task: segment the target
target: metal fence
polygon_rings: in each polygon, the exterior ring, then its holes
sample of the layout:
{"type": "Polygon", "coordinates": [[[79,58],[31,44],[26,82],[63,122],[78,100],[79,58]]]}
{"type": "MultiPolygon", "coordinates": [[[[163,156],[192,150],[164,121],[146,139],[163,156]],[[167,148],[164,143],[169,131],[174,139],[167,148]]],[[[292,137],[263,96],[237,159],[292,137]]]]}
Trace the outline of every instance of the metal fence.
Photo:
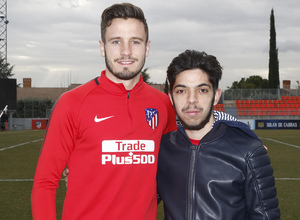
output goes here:
{"type": "Polygon", "coordinates": [[[223,90],[222,98],[223,102],[225,100],[274,100],[278,99],[277,100],[281,99],[281,96],[299,96],[300,94],[300,89],[289,90],[283,89],[229,89],[224,91],[223,90]]]}

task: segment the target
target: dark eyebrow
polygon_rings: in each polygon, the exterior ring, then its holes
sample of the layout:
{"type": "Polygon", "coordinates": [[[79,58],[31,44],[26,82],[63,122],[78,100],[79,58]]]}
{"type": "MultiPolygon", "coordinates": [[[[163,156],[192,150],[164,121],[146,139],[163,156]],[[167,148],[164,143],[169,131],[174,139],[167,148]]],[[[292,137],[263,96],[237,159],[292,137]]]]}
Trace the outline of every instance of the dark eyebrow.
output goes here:
{"type": "MultiPolygon", "coordinates": [[[[206,83],[201,83],[203,84],[200,84],[196,86],[197,88],[201,87],[206,86],[210,88],[212,87],[210,85],[206,83]]],[[[174,89],[178,87],[186,88],[188,87],[182,84],[177,84],[174,88],[174,89]]]]}
{"type": "Polygon", "coordinates": [[[206,86],[210,88],[212,87],[210,85],[206,83],[201,83],[203,84],[200,84],[196,87],[201,87],[206,86]]]}
{"type": "Polygon", "coordinates": [[[178,87],[188,88],[186,86],[181,84],[177,84],[174,88],[174,89],[178,87]]]}

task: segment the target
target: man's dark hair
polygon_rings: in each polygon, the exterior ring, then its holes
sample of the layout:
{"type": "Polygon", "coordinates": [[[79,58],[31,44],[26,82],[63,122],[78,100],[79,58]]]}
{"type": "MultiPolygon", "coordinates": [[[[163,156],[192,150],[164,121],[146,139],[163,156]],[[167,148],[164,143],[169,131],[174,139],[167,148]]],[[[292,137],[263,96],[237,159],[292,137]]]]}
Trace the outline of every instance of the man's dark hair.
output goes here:
{"type": "Polygon", "coordinates": [[[212,85],[214,90],[218,89],[220,78],[221,80],[222,74],[222,68],[219,63],[215,56],[206,54],[205,52],[201,52],[194,50],[186,50],[186,51],[180,54],[172,60],[167,70],[167,77],[170,84],[170,91],[172,92],[173,88],[177,75],[184,71],[189,70],[196,69],[200,69],[206,73],[208,74],[209,80],[212,85]]]}
{"type": "Polygon", "coordinates": [[[149,34],[148,27],[143,11],[138,7],[132,4],[128,3],[123,3],[121,4],[115,4],[105,9],[102,14],[101,21],[101,38],[104,43],[105,43],[105,36],[106,30],[111,24],[113,19],[120,18],[126,19],[131,18],[133,18],[139,20],[143,23],[145,30],[147,38],[146,37],[146,42],[148,42],[149,34]]]}

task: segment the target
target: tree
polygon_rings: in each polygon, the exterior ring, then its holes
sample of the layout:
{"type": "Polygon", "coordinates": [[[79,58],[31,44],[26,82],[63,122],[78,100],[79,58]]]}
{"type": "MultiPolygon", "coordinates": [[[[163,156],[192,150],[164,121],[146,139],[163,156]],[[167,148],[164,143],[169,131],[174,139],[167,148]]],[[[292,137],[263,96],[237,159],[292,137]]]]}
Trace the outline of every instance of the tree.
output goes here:
{"type": "Polygon", "coordinates": [[[147,74],[148,68],[146,68],[143,70],[142,70],[141,74],[142,72],[143,81],[148,84],[151,84],[150,80],[149,82],[150,77],[148,73],[147,74]]]}
{"type": "Polygon", "coordinates": [[[278,50],[276,46],[276,36],[275,23],[274,12],[272,8],[270,18],[270,39],[269,58],[269,87],[272,88],[278,88],[280,84],[279,77],[279,67],[278,54],[278,50]]]}
{"type": "Polygon", "coordinates": [[[27,118],[44,118],[48,116],[46,114],[47,110],[52,108],[54,103],[49,99],[34,99],[28,98],[30,99],[19,100],[17,103],[17,110],[14,114],[14,117],[27,118]]]}
{"type": "Polygon", "coordinates": [[[165,82],[164,93],[168,94],[169,90],[169,86],[167,78],[166,78],[165,82]]]}
{"type": "Polygon", "coordinates": [[[239,81],[234,81],[229,89],[259,89],[263,88],[264,89],[269,88],[269,82],[267,79],[263,79],[262,77],[257,75],[253,75],[248,78],[240,78],[242,79],[238,82],[239,81]]]}
{"type": "Polygon", "coordinates": [[[10,64],[5,62],[5,59],[1,57],[0,58],[0,78],[6,79],[13,76],[14,74],[12,73],[14,66],[11,66],[10,68],[10,64]]]}

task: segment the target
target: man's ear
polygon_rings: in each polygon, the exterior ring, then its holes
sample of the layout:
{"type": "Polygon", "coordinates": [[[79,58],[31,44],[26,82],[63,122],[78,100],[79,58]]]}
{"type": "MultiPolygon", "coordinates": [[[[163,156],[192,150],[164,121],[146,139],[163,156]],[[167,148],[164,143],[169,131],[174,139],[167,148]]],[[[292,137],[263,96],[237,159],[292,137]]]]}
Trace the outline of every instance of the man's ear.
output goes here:
{"type": "Polygon", "coordinates": [[[101,55],[103,57],[105,57],[105,46],[103,41],[99,40],[101,55]]]}
{"type": "Polygon", "coordinates": [[[146,44],[146,57],[148,57],[149,56],[150,48],[151,41],[149,40],[146,44]]]}
{"type": "Polygon", "coordinates": [[[222,92],[221,89],[218,88],[215,92],[214,103],[213,105],[217,105],[221,97],[222,92]]]}
{"type": "Polygon", "coordinates": [[[168,95],[169,97],[172,105],[174,106],[172,95],[170,90],[168,93],[168,95]]]}

